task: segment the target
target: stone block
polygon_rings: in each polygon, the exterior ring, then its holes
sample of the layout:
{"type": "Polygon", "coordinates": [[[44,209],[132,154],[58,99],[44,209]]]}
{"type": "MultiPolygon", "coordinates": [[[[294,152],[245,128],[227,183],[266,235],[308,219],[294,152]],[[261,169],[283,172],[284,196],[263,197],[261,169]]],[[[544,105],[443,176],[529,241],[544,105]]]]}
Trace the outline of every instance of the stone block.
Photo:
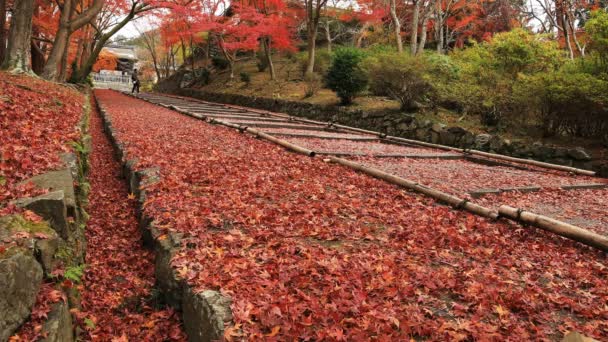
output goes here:
{"type": "Polygon", "coordinates": [[[5,251],[0,254],[0,341],[6,341],[25,320],[29,316],[41,283],[43,274],[41,267],[29,250],[13,248],[5,251]]]}
{"type": "Polygon", "coordinates": [[[593,160],[591,156],[584,148],[580,147],[575,147],[577,148],[569,149],[568,152],[568,156],[576,160],[581,161],[588,161],[593,160]]]}
{"type": "Polygon", "coordinates": [[[70,342],[74,341],[74,333],[71,314],[70,315],[68,304],[63,301],[53,304],[51,311],[48,315],[48,318],[43,327],[43,332],[47,337],[41,340],[44,342],[70,342]]]}
{"type": "Polygon", "coordinates": [[[68,208],[66,204],[63,190],[60,190],[47,193],[36,197],[20,199],[14,202],[17,206],[28,209],[37,214],[50,223],[50,225],[59,235],[61,237],[66,240],[70,238],[72,232],[68,218],[68,208]]]}
{"type": "Polygon", "coordinates": [[[198,293],[194,293],[190,288],[185,291],[183,302],[183,319],[186,332],[191,342],[204,342],[222,340],[225,326],[230,324],[232,320],[232,313],[230,307],[231,299],[222,295],[218,292],[209,290],[198,293]]]}

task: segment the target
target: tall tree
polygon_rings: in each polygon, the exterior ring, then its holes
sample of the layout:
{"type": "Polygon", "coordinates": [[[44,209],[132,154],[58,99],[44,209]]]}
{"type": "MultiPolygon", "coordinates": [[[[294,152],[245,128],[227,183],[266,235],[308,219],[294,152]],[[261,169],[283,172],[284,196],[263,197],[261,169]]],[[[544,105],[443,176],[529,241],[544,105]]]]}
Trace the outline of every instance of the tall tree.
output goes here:
{"type": "Polygon", "coordinates": [[[4,61],[6,50],[6,30],[5,28],[7,20],[6,11],[7,13],[7,0],[0,0],[0,62],[1,64],[3,60],[4,61]]]}
{"type": "Polygon", "coordinates": [[[122,12],[124,16],[120,20],[107,23],[104,28],[96,27],[97,32],[91,44],[90,53],[81,65],[79,69],[73,77],[74,81],[81,83],[84,82],[90,73],[97,59],[103,48],[112,37],[132,20],[137,16],[145,12],[156,8],[154,3],[148,3],[137,1],[133,1],[128,8],[126,13],[122,12]]]}
{"type": "Polygon", "coordinates": [[[403,42],[401,34],[401,25],[399,17],[397,13],[397,5],[396,0],[389,0],[390,2],[390,14],[393,26],[394,33],[396,41],[397,47],[398,52],[401,53],[403,52],[403,42]]]}
{"type": "Polygon", "coordinates": [[[15,0],[11,20],[11,24],[8,37],[8,45],[6,55],[1,68],[7,69],[13,72],[31,72],[30,61],[31,38],[33,13],[34,7],[34,0],[15,0]]]}
{"type": "Polygon", "coordinates": [[[55,36],[54,42],[42,74],[43,77],[49,80],[58,80],[60,68],[60,63],[70,41],[70,37],[72,33],[92,21],[97,14],[102,8],[104,4],[104,0],[93,0],[93,2],[86,10],[82,9],[80,13],[76,15],[76,4],[75,0],[64,0],[62,7],[58,30],[55,36]]]}
{"type": "Polygon", "coordinates": [[[307,32],[307,47],[308,57],[306,69],[306,74],[311,75],[314,71],[315,60],[316,44],[316,40],[322,11],[326,5],[328,0],[304,0],[307,32]]]}
{"type": "Polygon", "coordinates": [[[255,8],[255,12],[251,13],[243,7],[243,19],[249,20],[253,27],[253,32],[258,35],[272,81],[276,79],[276,74],[272,58],[273,50],[294,50],[293,40],[292,42],[294,25],[293,23],[294,13],[288,8],[283,0],[257,0],[252,4],[255,8]],[[249,12],[249,15],[245,14],[249,12]]]}

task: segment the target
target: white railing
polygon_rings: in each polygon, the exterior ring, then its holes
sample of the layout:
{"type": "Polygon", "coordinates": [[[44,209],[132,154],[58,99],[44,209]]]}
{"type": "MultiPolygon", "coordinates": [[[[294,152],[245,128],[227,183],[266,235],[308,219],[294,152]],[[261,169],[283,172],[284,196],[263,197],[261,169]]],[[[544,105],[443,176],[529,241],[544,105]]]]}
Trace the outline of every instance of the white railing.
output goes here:
{"type": "Polygon", "coordinates": [[[130,85],[132,81],[131,80],[131,76],[129,75],[121,75],[105,74],[93,73],[93,80],[94,82],[105,83],[122,83],[126,85],[130,85]]]}
{"type": "Polygon", "coordinates": [[[104,74],[96,73],[92,73],[93,87],[99,89],[113,89],[122,91],[126,91],[131,90],[132,84],[131,75],[104,74]]]}

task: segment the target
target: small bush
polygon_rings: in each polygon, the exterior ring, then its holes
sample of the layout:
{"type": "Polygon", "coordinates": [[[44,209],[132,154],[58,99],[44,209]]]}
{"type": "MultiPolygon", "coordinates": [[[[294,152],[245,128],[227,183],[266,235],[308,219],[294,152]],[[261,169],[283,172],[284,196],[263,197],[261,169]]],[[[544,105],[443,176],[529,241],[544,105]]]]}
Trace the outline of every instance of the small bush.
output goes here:
{"type": "Polygon", "coordinates": [[[435,97],[435,90],[428,75],[429,65],[427,59],[423,56],[412,56],[408,54],[388,53],[384,53],[369,58],[365,60],[364,67],[370,79],[370,90],[377,95],[387,95],[400,102],[403,110],[409,110],[416,109],[424,102],[431,102],[435,97]]]}
{"type": "Polygon", "coordinates": [[[328,88],[336,92],[343,105],[351,104],[355,96],[367,88],[368,80],[360,65],[365,56],[361,50],[353,48],[342,48],[337,50],[331,64],[326,77],[326,84],[328,88]]]}
{"type": "Polygon", "coordinates": [[[245,83],[248,84],[250,84],[251,80],[250,74],[246,72],[241,72],[240,75],[240,80],[245,83]]]}
{"type": "MultiPolygon", "coordinates": [[[[513,87],[518,83],[520,78],[541,73],[549,73],[558,69],[564,62],[565,58],[564,51],[555,43],[541,35],[535,35],[522,29],[515,30],[495,35],[491,41],[473,45],[465,49],[456,51],[451,55],[451,59],[456,68],[455,77],[449,84],[447,89],[439,89],[442,102],[456,103],[463,112],[479,116],[483,124],[494,126],[509,123],[530,123],[530,118],[522,108],[525,103],[513,97],[513,87]]],[[[532,101],[533,94],[529,94],[528,100],[532,101]]]]}
{"type": "Polygon", "coordinates": [[[222,57],[214,57],[213,56],[212,61],[213,66],[221,70],[226,70],[229,66],[230,65],[229,61],[222,57]]]}
{"type": "Polygon", "coordinates": [[[527,112],[536,115],[542,127],[545,136],[566,135],[584,137],[595,137],[600,138],[608,135],[608,82],[589,74],[578,71],[572,67],[567,66],[561,70],[550,73],[545,73],[523,78],[518,83],[514,89],[514,98],[526,106],[527,112]]]}

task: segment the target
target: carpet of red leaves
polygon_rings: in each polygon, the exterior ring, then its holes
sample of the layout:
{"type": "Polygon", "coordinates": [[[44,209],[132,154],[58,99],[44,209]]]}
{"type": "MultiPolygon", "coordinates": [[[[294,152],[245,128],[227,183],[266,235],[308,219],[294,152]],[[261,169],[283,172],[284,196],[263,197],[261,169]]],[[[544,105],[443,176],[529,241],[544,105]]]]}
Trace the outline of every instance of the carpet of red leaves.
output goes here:
{"type": "Polygon", "coordinates": [[[102,131],[101,120],[95,110],[91,117],[91,134],[93,138],[94,148],[90,156],[91,168],[89,179],[91,186],[89,210],[90,217],[86,231],[87,244],[86,269],[83,282],[82,311],[77,313],[78,320],[85,332],[82,339],[97,341],[154,341],[185,340],[185,336],[180,326],[179,316],[170,308],[156,308],[153,288],[155,280],[154,273],[154,257],[152,252],[144,248],[135,213],[135,200],[130,198],[124,180],[120,178],[120,165],[113,157],[112,147],[102,131]]]}
{"type": "Polygon", "coordinates": [[[401,145],[378,142],[358,141],[352,141],[341,139],[330,139],[292,138],[288,138],[284,139],[292,143],[312,150],[316,152],[332,152],[355,153],[364,153],[368,155],[379,154],[396,154],[419,155],[438,155],[453,154],[443,150],[420,147],[413,147],[401,145]]]}
{"type": "Polygon", "coordinates": [[[594,177],[580,175],[574,176],[564,172],[533,168],[529,170],[524,170],[503,166],[489,166],[465,160],[442,160],[438,159],[422,160],[403,158],[382,158],[356,157],[351,159],[365,165],[375,167],[385,171],[437,189],[457,195],[464,196],[467,192],[482,189],[497,189],[515,187],[536,186],[554,188],[565,185],[596,183],[606,183],[606,180],[594,177]]]}
{"type": "Polygon", "coordinates": [[[81,133],[77,127],[83,113],[84,98],[81,93],[73,89],[31,77],[0,72],[0,215],[15,212],[16,208],[6,205],[7,201],[38,194],[32,186],[17,186],[20,182],[35,175],[54,169],[61,164],[59,157],[61,153],[70,151],[69,141],[78,141],[81,133]]]}
{"type": "Polygon", "coordinates": [[[320,136],[326,138],[344,139],[347,138],[375,138],[371,135],[365,135],[352,133],[346,133],[327,131],[316,131],[296,129],[282,128],[265,128],[261,130],[269,134],[275,134],[279,135],[284,134],[296,134],[309,135],[320,136]]]}
{"type": "Polygon", "coordinates": [[[184,232],[184,247],[175,255],[173,266],[196,289],[218,289],[233,299],[232,308],[235,322],[247,339],[292,340],[402,340],[409,338],[440,340],[559,340],[565,331],[576,330],[597,338],[608,338],[608,272],[604,254],[542,231],[507,223],[495,223],[468,213],[456,211],[419,196],[346,168],[290,153],[277,146],[221,126],[213,126],[178,113],[109,91],[96,91],[98,98],[106,107],[121,141],[126,142],[129,158],[139,158],[138,169],[156,165],[161,167],[162,181],[147,189],[148,199],[145,209],[156,221],[157,226],[184,232]]]}

